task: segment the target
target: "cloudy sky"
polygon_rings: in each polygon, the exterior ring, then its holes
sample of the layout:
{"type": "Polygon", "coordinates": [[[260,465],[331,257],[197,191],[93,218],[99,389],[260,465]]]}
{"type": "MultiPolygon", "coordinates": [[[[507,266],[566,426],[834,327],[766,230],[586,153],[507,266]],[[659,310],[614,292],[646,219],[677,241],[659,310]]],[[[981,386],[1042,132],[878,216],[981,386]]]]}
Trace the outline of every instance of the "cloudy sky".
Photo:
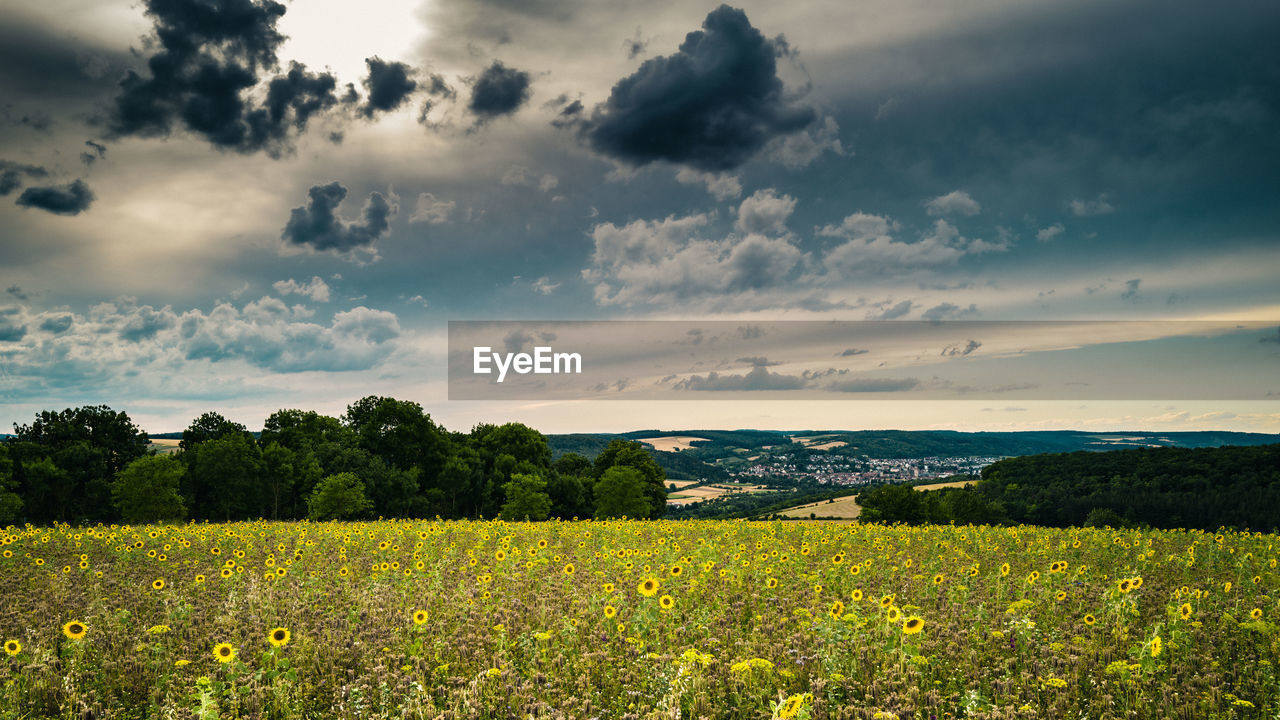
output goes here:
{"type": "MultiPolygon", "coordinates": [[[[375,392],[418,401],[449,428],[520,419],[548,432],[688,427],[1041,429],[1229,429],[1280,432],[1280,400],[1266,399],[1041,402],[781,399],[683,402],[448,402],[445,381],[448,320],[722,320],[1280,320],[1280,4],[1253,2],[986,0],[963,3],[881,0],[714,4],[644,0],[310,0],[285,5],[270,0],[0,0],[0,422],[28,422],[36,410],[102,402],[127,411],[151,431],[179,430],[203,410],[218,410],[255,428],[272,409],[295,406],[339,414],[350,401],[375,392]]],[[[1251,342],[1251,367],[1280,366],[1280,341],[1251,342]]],[[[974,358],[1001,343],[983,336],[974,358]]],[[[1224,371],[1206,358],[1204,378],[1224,371]]],[[[740,375],[769,366],[744,361],[740,375]]]]}

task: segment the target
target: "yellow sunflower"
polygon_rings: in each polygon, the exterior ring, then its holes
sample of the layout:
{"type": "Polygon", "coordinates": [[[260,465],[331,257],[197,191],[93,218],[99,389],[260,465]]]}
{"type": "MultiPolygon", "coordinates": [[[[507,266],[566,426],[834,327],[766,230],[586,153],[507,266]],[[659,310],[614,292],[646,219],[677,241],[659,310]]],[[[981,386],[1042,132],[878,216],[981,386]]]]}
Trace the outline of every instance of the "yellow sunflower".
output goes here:
{"type": "Polygon", "coordinates": [[[291,638],[291,634],[289,630],[283,627],[276,627],[271,630],[268,635],[268,640],[270,644],[276,647],[282,647],[288,643],[291,638]]]}
{"type": "Polygon", "coordinates": [[[162,590],[165,586],[165,582],[163,578],[159,578],[154,580],[151,585],[154,590],[162,590]]]}
{"type": "Polygon", "coordinates": [[[19,641],[12,639],[5,641],[4,649],[7,654],[11,656],[15,656],[21,652],[22,647],[19,641]]]}
{"type": "Polygon", "coordinates": [[[412,618],[415,625],[421,625],[427,622],[429,615],[427,611],[423,610],[416,610],[413,615],[412,618]]]}
{"type": "Polygon", "coordinates": [[[236,654],[236,649],[230,643],[220,643],[213,648],[213,655],[217,661],[224,663],[228,663],[233,660],[236,654]]]}
{"type": "Polygon", "coordinates": [[[671,609],[674,605],[674,598],[669,595],[663,595],[659,600],[659,605],[663,610],[667,610],[671,609]]]}
{"type": "Polygon", "coordinates": [[[607,619],[611,619],[615,617],[617,612],[617,609],[611,605],[606,605],[603,610],[604,614],[607,619]]]}
{"type": "Polygon", "coordinates": [[[63,633],[66,637],[72,640],[81,640],[88,633],[88,627],[81,622],[75,620],[66,623],[62,628],[63,633]]]}
{"type": "Polygon", "coordinates": [[[921,632],[924,626],[924,622],[923,619],[917,616],[909,616],[904,622],[902,628],[903,633],[909,635],[917,634],[921,632]]]}
{"type": "Polygon", "coordinates": [[[638,585],[637,589],[640,594],[646,597],[653,597],[657,592],[660,586],[659,581],[655,578],[646,578],[638,585]]]}

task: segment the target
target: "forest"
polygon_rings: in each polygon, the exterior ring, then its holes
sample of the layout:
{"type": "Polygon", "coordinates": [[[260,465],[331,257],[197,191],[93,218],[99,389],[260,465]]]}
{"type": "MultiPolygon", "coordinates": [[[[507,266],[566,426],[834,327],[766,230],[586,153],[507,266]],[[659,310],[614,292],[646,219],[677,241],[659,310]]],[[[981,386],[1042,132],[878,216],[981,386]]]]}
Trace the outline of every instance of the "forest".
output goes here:
{"type": "Polygon", "coordinates": [[[884,486],[858,496],[862,521],[879,522],[982,524],[1027,524],[1056,527],[1091,526],[1212,529],[1224,528],[1272,531],[1280,527],[1280,444],[1248,447],[1192,448],[1163,448],[1033,455],[1004,459],[985,468],[975,486],[920,492],[906,486],[884,486]]]}
{"type": "Polygon", "coordinates": [[[176,452],[160,455],[126,413],[97,405],[40,412],[29,425],[15,425],[13,435],[0,442],[0,524],[146,522],[163,520],[342,519],[423,517],[532,519],[591,517],[659,518],[666,510],[666,474],[639,443],[614,437],[591,457],[567,452],[554,459],[545,435],[519,423],[477,425],[468,433],[449,431],[435,423],[418,403],[371,395],[351,404],[339,419],[295,408],[272,412],[259,434],[212,411],[199,416],[184,430],[176,452]]]}

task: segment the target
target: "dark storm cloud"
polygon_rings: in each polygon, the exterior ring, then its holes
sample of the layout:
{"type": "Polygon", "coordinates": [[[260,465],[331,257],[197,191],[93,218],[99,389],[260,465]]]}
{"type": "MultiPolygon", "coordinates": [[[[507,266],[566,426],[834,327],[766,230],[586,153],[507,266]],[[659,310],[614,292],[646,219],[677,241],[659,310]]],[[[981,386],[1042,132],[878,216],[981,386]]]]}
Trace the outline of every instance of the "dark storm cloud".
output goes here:
{"type": "Polygon", "coordinates": [[[22,177],[35,178],[45,177],[49,174],[46,169],[42,167],[0,160],[0,196],[7,196],[23,184],[22,177]]]}
{"type": "Polygon", "coordinates": [[[334,251],[343,253],[362,248],[370,248],[374,241],[389,232],[389,222],[399,208],[380,192],[372,192],[362,210],[361,221],[346,221],[335,212],[347,195],[347,189],[337,182],[328,184],[311,187],[308,193],[309,200],[306,206],[293,208],[290,218],[282,233],[282,238],[292,245],[309,247],[317,251],[334,251]]]}
{"type": "Polygon", "coordinates": [[[26,188],[15,203],[24,207],[41,209],[54,214],[71,216],[76,215],[88,209],[95,197],[91,190],[83,180],[78,179],[69,184],[26,188]]]}
{"type": "Polygon", "coordinates": [[[0,28],[0,94],[5,104],[4,118],[8,122],[41,131],[49,129],[53,124],[49,105],[96,96],[110,91],[126,58],[122,53],[78,41],[44,27],[23,22],[18,13],[8,12],[0,28]],[[27,98],[38,101],[43,109],[33,109],[11,105],[27,98]]]}
{"type": "Polygon", "coordinates": [[[120,83],[120,92],[111,111],[109,126],[114,136],[164,137],[178,126],[203,137],[217,147],[244,153],[264,151],[276,158],[290,149],[291,131],[302,132],[313,115],[337,103],[335,78],[327,73],[310,73],[302,64],[292,63],[287,74],[272,77],[268,83],[265,101],[260,103],[251,94],[260,83],[259,72],[277,68],[276,51],[285,38],[276,30],[276,23],[285,12],[285,6],[272,0],[219,0],[215,4],[198,0],[145,0],[146,14],[153,19],[159,49],[147,60],[148,74],[146,78],[131,70],[120,83]]]}
{"type": "Polygon", "coordinates": [[[21,324],[17,317],[20,313],[19,309],[15,307],[0,308],[0,342],[19,342],[24,338],[27,332],[27,326],[21,324]]]}
{"type": "Polygon", "coordinates": [[[868,354],[870,350],[855,348],[848,348],[837,354],[840,357],[847,357],[868,354]]]}
{"type": "Polygon", "coordinates": [[[741,357],[736,359],[735,362],[744,363],[751,365],[754,367],[764,367],[780,365],[781,361],[770,361],[767,357],[759,356],[749,356],[747,357],[741,357]]]}
{"type": "Polygon", "coordinates": [[[482,121],[514,113],[530,96],[531,77],[529,73],[505,66],[498,60],[484,70],[473,86],[468,108],[482,121]]]}
{"type": "Polygon", "coordinates": [[[700,31],[689,32],[676,54],[650,58],[633,74],[616,83],[608,100],[595,108],[582,129],[591,147],[603,154],[636,166],[662,160],[707,171],[725,171],[741,165],[773,138],[800,131],[817,119],[814,109],[792,104],[784,95],[783,84],[777,74],[776,58],[789,51],[783,38],[768,39],[752,26],[743,11],[722,5],[707,16],[700,31]]]}
{"type": "Polygon", "coordinates": [[[400,62],[387,62],[376,56],[365,60],[369,73],[362,81],[367,93],[367,99],[360,111],[363,116],[370,118],[379,112],[392,111],[402,106],[409,96],[418,86],[416,81],[412,79],[413,69],[407,64],[400,62]]]}
{"type": "Polygon", "coordinates": [[[90,151],[81,152],[80,157],[86,166],[91,166],[98,160],[104,158],[107,150],[106,146],[91,140],[86,140],[84,145],[90,148],[90,151]]]}
{"type": "Polygon", "coordinates": [[[684,391],[745,391],[796,390],[804,388],[807,382],[804,378],[769,372],[764,366],[758,366],[744,375],[721,375],[713,371],[706,376],[693,375],[674,384],[672,389],[684,391]]]}

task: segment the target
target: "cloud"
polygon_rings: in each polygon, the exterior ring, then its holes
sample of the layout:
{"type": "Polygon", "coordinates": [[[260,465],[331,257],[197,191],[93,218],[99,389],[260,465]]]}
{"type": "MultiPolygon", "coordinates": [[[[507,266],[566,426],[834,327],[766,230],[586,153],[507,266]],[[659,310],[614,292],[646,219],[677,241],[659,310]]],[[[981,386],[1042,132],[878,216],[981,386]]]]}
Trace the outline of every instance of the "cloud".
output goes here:
{"type": "Polygon", "coordinates": [[[319,276],[313,276],[309,282],[301,283],[291,279],[278,281],[273,284],[273,288],[281,295],[297,294],[310,298],[313,302],[325,303],[330,301],[330,287],[319,276]]]}
{"type": "Polygon", "coordinates": [[[552,283],[547,276],[543,276],[534,281],[531,286],[533,290],[542,295],[550,295],[561,286],[560,282],[552,283]]]}
{"type": "Polygon", "coordinates": [[[1125,290],[1121,293],[1120,297],[1125,300],[1136,300],[1141,283],[1141,278],[1136,278],[1125,281],[1125,290]]]}
{"type": "Polygon", "coordinates": [[[740,197],[742,192],[741,177],[735,174],[702,172],[688,168],[679,168],[674,179],[683,184],[703,184],[709,193],[719,201],[723,201],[740,197]]]}
{"type": "Polygon", "coordinates": [[[0,309],[0,342],[18,342],[25,339],[28,327],[17,318],[21,312],[18,308],[10,307],[0,309]]]}
{"type": "Polygon", "coordinates": [[[916,388],[921,384],[917,378],[856,378],[834,382],[828,385],[827,389],[838,392],[851,393],[866,393],[897,392],[908,391],[916,388]]]}
{"type": "Polygon", "coordinates": [[[536,177],[527,167],[517,165],[511,167],[505,172],[500,181],[502,185],[515,186],[535,187],[544,192],[548,192],[559,185],[559,180],[554,174],[546,173],[536,177]]]}
{"type": "Polygon", "coordinates": [[[439,200],[432,193],[419,193],[413,214],[409,218],[409,223],[441,224],[447,222],[450,216],[456,208],[456,202],[452,200],[439,200]]]}
{"type": "Polygon", "coordinates": [[[56,315],[45,317],[39,326],[39,330],[53,334],[60,334],[67,331],[72,327],[74,320],[73,316],[68,313],[63,315],[56,315]]]}
{"type": "Polygon", "coordinates": [[[526,72],[506,67],[501,61],[495,61],[483,71],[472,87],[470,100],[468,107],[480,122],[515,113],[530,97],[531,75],[526,72]]]}
{"type": "Polygon", "coordinates": [[[105,158],[107,149],[105,145],[87,139],[84,144],[93,152],[83,152],[79,155],[82,161],[86,166],[91,166],[98,160],[105,158]]]}
{"type": "Polygon", "coordinates": [[[676,54],[647,59],[636,72],[615,84],[607,101],[595,107],[580,129],[591,147],[600,153],[635,167],[661,160],[709,172],[719,172],[739,167],[775,138],[798,132],[813,123],[817,115],[812,108],[797,105],[785,95],[782,81],[777,74],[776,58],[790,51],[782,37],[767,39],[751,25],[744,11],[723,5],[708,13],[701,30],[688,33],[676,54]]]}
{"type": "Polygon", "coordinates": [[[932,216],[954,215],[973,216],[979,214],[981,210],[981,205],[966,192],[957,190],[950,193],[930,199],[924,203],[927,213],[932,216]]]}
{"type": "Polygon", "coordinates": [[[31,299],[32,295],[21,287],[15,284],[6,288],[6,293],[21,301],[27,301],[31,299]]]}
{"type": "Polygon", "coordinates": [[[967,356],[973,353],[982,346],[981,342],[970,339],[963,346],[957,345],[947,346],[941,351],[940,356],[946,357],[967,356]]]}
{"type": "Polygon", "coordinates": [[[742,201],[738,209],[738,215],[735,226],[739,231],[749,234],[782,235],[788,233],[785,223],[795,209],[796,200],[788,195],[778,196],[773,189],[762,189],[742,201]]]}
{"type": "Polygon", "coordinates": [[[955,227],[943,219],[936,220],[932,228],[916,242],[897,241],[890,233],[897,226],[887,218],[863,213],[854,213],[844,219],[839,226],[827,225],[816,230],[819,236],[846,238],[845,242],[829,249],[824,255],[823,266],[831,277],[840,278],[850,275],[875,275],[898,274],[955,264],[964,256],[1003,251],[1009,247],[1007,241],[990,241],[964,238],[955,227]]]}
{"type": "Polygon", "coordinates": [[[595,298],[602,304],[658,304],[701,297],[731,302],[735,297],[784,285],[804,255],[788,237],[771,237],[763,233],[784,230],[785,220],[795,202],[787,196],[779,198],[770,191],[744,200],[738,214],[748,216],[747,223],[760,232],[730,235],[719,240],[700,237],[710,218],[704,214],[655,221],[637,220],[621,227],[609,223],[597,224],[591,232],[595,245],[591,265],[582,276],[595,284],[595,298]]]}
{"type": "Polygon", "coordinates": [[[23,185],[23,177],[36,178],[42,178],[47,176],[48,172],[45,168],[37,166],[0,160],[0,196],[7,196],[23,185]]]}
{"type": "Polygon", "coordinates": [[[335,77],[327,73],[310,73],[303,64],[291,63],[287,74],[272,76],[262,93],[258,71],[277,67],[277,50],[285,38],[275,27],[287,8],[274,0],[220,0],[214,4],[200,0],[144,0],[145,13],[154,21],[154,52],[147,60],[147,77],[130,70],[121,83],[107,122],[113,136],[166,137],[177,127],[200,136],[218,148],[245,153],[264,151],[276,158],[291,149],[292,137],[304,131],[311,117],[337,104],[335,77]]]}
{"type": "Polygon", "coordinates": [[[77,179],[71,183],[62,185],[30,187],[24,190],[15,203],[24,207],[41,209],[54,214],[69,216],[77,215],[89,208],[96,197],[83,180],[77,179]]]}
{"type": "Polygon", "coordinates": [[[1064,226],[1060,223],[1040,229],[1035,236],[1039,242],[1048,242],[1061,235],[1065,230],[1064,226]]]}
{"type": "Polygon", "coordinates": [[[369,74],[361,81],[367,92],[367,97],[359,112],[367,118],[372,118],[376,113],[393,111],[403,105],[417,87],[417,83],[412,79],[413,69],[407,64],[400,62],[387,62],[376,56],[365,60],[369,74]]]}
{"type": "Polygon", "coordinates": [[[347,194],[347,189],[336,181],[330,184],[313,186],[308,192],[309,201],[306,206],[294,208],[282,234],[282,239],[294,246],[304,246],[316,251],[332,251],[343,255],[358,251],[378,257],[372,243],[389,232],[390,220],[398,211],[397,197],[393,194],[388,197],[378,192],[371,192],[363,208],[360,221],[347,221],[335,213],[347,194]]]}
{"type": "Polygon", "coordinates": [[[868,349],[848,348],[837,354],[840,357],[848,357],[861,355],[870,353],[868,349]]]}
{"type": "Polygon", "coordinates": [[[1075,215],[1079,217],[1096,216],[1111,213],[1115,209],[1108,199],[1107,194],[1100,194],[1096,199],[1090,200],[1072,199],[1068,204],[1070,211],[1075,215]]]}
{"type": "Polygon", "coordinates": [[[965,316],[977,314],[978,310],[976,304],[970,304],[966,309],[952,303],[944,302],[925,311],[922,315],[922,319],[930,321],[938,321],[954,319],[965,316]]]}
{"type": "Polygon", "coordinates": [[[809,382],[803,378],[770,372],[765,367],[759,365],[744,375],[722,375],[712,371],[706,376],[694,375],[673,384],[673,389],[681,391],[764,391],[795,390],[804,388],[809,382]]]}
{"type": "Polygon", "coordinates": [[[826,116],[822,121],[807,130],[778,137],[771,141],[764,151],[768,157],[781,163],[789,169],[797,170],[808,166],[825,152],[830,152],[838,156],[843,156],[847,154],[839,138],[839,126],[834,118],[826,116]]]}
{"type": "Polygon", "coordinates": [[[750,356],[746,357],[741,357],[736,359],[735,362],[748,364],[754,367],[767,367],[781,365],[781,361],[769,361],[767,357],[761,356],[750,356]]]}
{"type": "Polygon", "coordinates": [[[907,315],[915,304],[909,300],[905,300],[889,307],[878,314],[869,315],[869,319],[874,320],[893,320],[907,315]]]}

